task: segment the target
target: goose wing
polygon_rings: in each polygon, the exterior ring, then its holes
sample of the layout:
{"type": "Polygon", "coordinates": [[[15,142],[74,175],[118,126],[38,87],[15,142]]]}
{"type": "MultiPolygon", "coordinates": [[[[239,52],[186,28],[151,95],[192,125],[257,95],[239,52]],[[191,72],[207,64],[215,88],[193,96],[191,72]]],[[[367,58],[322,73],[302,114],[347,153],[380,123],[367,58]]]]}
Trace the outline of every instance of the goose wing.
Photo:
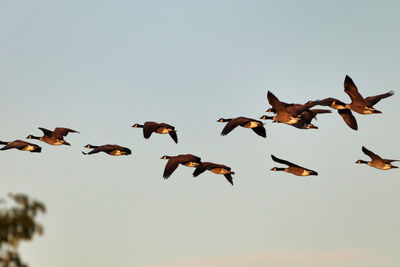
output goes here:
{"type": "Polygon", "coordinates": [[[145,121],[143,128],[143,134],[145,139],[146,139],[150,138],[151,134],[156,131],[159,126],[159,123],[154,122],[150,121],[146,122],[145,121]]]}
{"type": "Polygon", "coordinates": [[[224,174],[225,177],[229,183],[233,186],[233,178],[230,173],[226,173],[228,174],[224,174]]]}
{"type": "Polygon", "coordinates": [[[223,129],[221,133],[221,135],[225,136],[238,126],[247,123],[249,120],[250,122],[250,119],[242,117],[238,117],[238,118],[231,119],[231,120],[227,122],[227,123],[223,129]]]}
{"type": "Polygon", "coordinates": [[[346,75],[344,83],[344,92],[348,94],[352,101],[353,102],[357,102],[364,103],[364,99],[358,91],[358,89],[351,78],[347,75],[346,75]]]}
{"type": "Polygon", "coordinates": [[[381,100],[381,99],[389,97],[393,95],[394,95],[394,91],[391,91],[387,93],[374,96],[372,96],[365,98],[365,101],[368,107],[372,107],[373,106],[381,100]]]}
{"type": "Polygon", "coordinates": [[[169,134],[172,139],[173,139],[175,143],[178,143],[178,138],[176,132],[177,131],[171,131],[167,134],[169,134]]]}
{"type": "Polygon", "coordinates": [[[258,135],[262,137],[266,138],[267,134],[266,136],[266,131],[264,127],[265,126],[260,126],[258,127],[252,128],[253,131],[258,135]]]}
{"type": "Polygon", "coordinates": [[[337,99],[333,98],[328,98],[321,100],[317,101],[317,104],[323,106],[331,106],[334,101],[336,105],[344,106],[347,105],[343,102],[337,99]]]}
{"type": "Polygon", "coordinates": [[[267,96],[268,101],[269,103],[276,112],[280,112],[284,111],[287,112],[286,106],[289,105],[280,101],[279,100],[272,92],[268,91],[267,96]]]}
{"type": "Polygon", "coordinates": [[[181,162],[180,158],[178,157],[171,157],[168,161],[165,167],[163,175],[164,179],[168,179],[171,175],[176,169],[181,162]]]}
{"type": "Polygon", "coordinates": [[[40,127],[37,128],[40,129],[43,133],[44,135],[48,137],[52,137],[53,133],[53,132],[47,129],[40,127]]]}
{"type": "Polygon", "coordinates": [[[303,168],[305,168],[300,166],[285,160],[280,159],[271,154],[271,158],[276,162],[290,166],[294,167],[303,168]]]}
{"type": "Polygon", "coordinates": [[[400,160],[388,159],[384,159],[382,160],[386,163],[390,163],[393,162],[400,161],[400,160]]]}
{"type": "Polygon", "coordinates": [[[363,153],[367,155],[373,160],[382,160],[382,158],[376,154],[369,150],[363,146],[362,149],[363,153]]]}
{"type": "Polygon", "coordinates": [[[56,138],[61,139],[65,136],[67,136],[69,132],[70,133],[80,133],[77,131],[72,129],[66,128],[58,127],[54,129],[53,133],[56,138]]]}
{"type": "Polygon", "coordinates": [[[209,169],[210,164],[213,164],[210,162],[202,162],[202,164],[201,164],[197,167],[196,168],[194,172],[193,171],[193,176],[196,177],[203,173],[204,172],[209,169]]]}
{"type": "Polygon", "coordinates": [[[357,122],[355,118],[350,109],[341,109],[343,110],[338,110],[338,112],[339,114],[347,125],[354,130],[358,130],[358,127],[357,122]]]}

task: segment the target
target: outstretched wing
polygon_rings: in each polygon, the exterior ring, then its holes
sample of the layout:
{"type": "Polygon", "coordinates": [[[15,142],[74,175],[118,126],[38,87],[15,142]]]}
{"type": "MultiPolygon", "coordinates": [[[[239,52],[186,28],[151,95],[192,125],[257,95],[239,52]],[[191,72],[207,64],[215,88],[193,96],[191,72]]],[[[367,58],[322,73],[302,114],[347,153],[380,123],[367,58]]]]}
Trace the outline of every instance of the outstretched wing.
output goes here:
{"type": "Polygon", "coordinates": [[[226,124],[221,133],[221,135],[225,136],[238,126],[245,123],[249,121],[250,120],[243,117],[237,117],[239,118],[232,119],[226,124]]]}
{"type": "Polygon", "coordinates": [[[193,176],[196,177],[198,176],[207,170],[207,164],[208,163],[204,162],[197,167],[196,168],[193,173],[193,176]]]}
{"type": "Polygon", "coordinates": [[[174,140],[175,143],[178,143],[178,139],[175,129],[174,131],[170,131],[169,133],[170,137],[174,140]]]}
{"type": "Polygon", "coordinates": [[[285,160],[280,159],[271,154],[271,158],[276,162],[290,166],[301,168],[304,168],[302,167],[297,165],[285,160]]]}
{"type": "Polygon", "coordinates": [[[372,107],[373,106],[381,100],[381,99],[389,97],[393,95],[394,95],[394,91],[391,91],[387,93],[374,96],[372,96],[365,98],[365,101],[368,107],[372,107]]]}
{"type": "Polygon", "coordinates": [[[53,133],[53,132],[47,129],[40,127],[37,128],[39,129],[43,132],[45,136],[52,137],[53,133]]]}
{"type": "Polygon", "coordinates": [[[266,136],[266,131],[264,127],[263,126],[259,126],[259,127],[252,128],[252,129],[256,134],[265,138],[266,138],[267,134],[266,136]]]}
{"type": "Polygon", "coordinates": [[[344,92],[348,94],[352,101],[353,102],[359,102],[363,103],[364,101],[364,99],[358,91],[358,89],[351,78],[347,75],[346,75],[344,83],[344,92]]]}
{"type": "Polygon", "coordinates": [[[268,91],[267,96],[268,101],[270,105],[271,105],[274,110],[274,111],[279,112],[286,111],[286,106],[287,104],[280,101],[279,100],[272,92],[268,91]]]}
{"type": "Polygon", "coordinates": [[[170,158],[167,163],[165,167],[163,175],[164,179],[168,179],[171,175],[176,169],[178,166],[180,162],[176,159],[178,158],[170,158]]]}
{"type": "Polygon", "coordinates": [[[363,153],[367,155],[373,160],[382,160],[381,157],[377,155],[363,146],[362,149],[363,153]]]}
{"type": "Polygon", "coordinates": [[[351,128],[354,130],[358,130],[358,127],[357,122],[355,118],[350,109],[341,109],[343,110],[338,110],[338,112],[343,119],[346,124],[351,128]]]}
{"type": "Polygon", "coordinates": [[[57,127],[56,129],[55,127],[54,133],[53,131],[55,137],[59,139],[62,139],[63,137],[68,135],[68,133],[79,133],[79,132],[72,129],[67,128],[57,127]]]}
{"type": "Polygon", "coordinates": [[[150,122],[145,122],[143,128],[143,134],[146,139],[150,138],[151,134],[156,131],[156,130],[159,125],[159,123],[148,121],[150,122]]]}
{"type": "Polygon", "coordinates": [[[229,172],[228,174],[224,174],[225,177],[232,186],[233,186],[233,178],[229,172]]]}
{"type": "Polygon", "coordinates": [[[326,106],[331,106],[334,101],[336,105],[344,106],[347,105],[343,102],[337,99],[333,98],[328,98],[321,100],[317,101],[318,106],[319,105],[326,106]]]}

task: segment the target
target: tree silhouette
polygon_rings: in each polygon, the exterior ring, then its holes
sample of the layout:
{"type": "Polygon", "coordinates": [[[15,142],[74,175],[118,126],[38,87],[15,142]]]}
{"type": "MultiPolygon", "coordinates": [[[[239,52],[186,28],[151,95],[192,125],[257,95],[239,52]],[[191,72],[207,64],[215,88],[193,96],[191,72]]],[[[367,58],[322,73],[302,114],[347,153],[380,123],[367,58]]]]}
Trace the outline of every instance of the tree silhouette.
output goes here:
{"type": "Polygon", "coordinates": [[[14,202],[14,206],[8,208],[5,204],[5,201],[0,199],[0,267],[27,267],[28,265],[22,262],[18,253],[17,249],[20,241],[27,240],[31,240],[36,233],[40,235],[43,234],[43,227],[34,220],[39,213],[45,213],[46,209],[43,203],[31,199],[27,196],[23,194],[14,194],[16,195],[9,194],[9,196],[14,202]]]}

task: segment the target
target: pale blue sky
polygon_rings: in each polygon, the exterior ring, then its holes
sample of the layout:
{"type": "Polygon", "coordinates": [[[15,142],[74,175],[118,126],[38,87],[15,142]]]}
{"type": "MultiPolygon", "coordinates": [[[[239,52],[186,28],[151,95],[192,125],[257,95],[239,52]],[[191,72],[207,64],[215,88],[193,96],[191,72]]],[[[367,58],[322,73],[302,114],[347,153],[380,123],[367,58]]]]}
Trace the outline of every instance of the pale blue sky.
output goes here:
{"type": "Polygon", "coordinates": [[[400,2],[394,1],[86,1],[3,1],[0,10],[0,36],[1,140],[9,141],[42,133],[37,128],[69,127],[82,133],[67,136],[72,147],[53,147],[41,142],[42,154],[13,151],[1,152],[2,171],[0,194],[22,192],[45,202],[49,212],[40,218],[45,227],[45,235],[21,246],[22,257],[32,266],[48,267],[171,266],[317,266],[336,267],[381,266],[396,267],[400,265],[399,194],[400,170],[381,171],[353,163],[358,159],[368,159],[360,150],[363,145],[386,158],[399,158],[400,66],[400,2]],[[302,130],[266,122],[267,140],[255,135],[252,131],[241,128],[224,137],[220,136],[223,125],[216,122],[217,118],[244,116],[259,118],[267,108],[266,90],[272,90],[282,101],[299,103],[331,96],[350,102],[343,90],[343,81],[346,74],[350,75],[365,97],[394,90],[397,94],[375,105],[383,114],[367,116],[356,114],[360,131],[349,129],[336,112],[317,117],[318,130],[302,130]],[[169,180],[163,180],[162,173],[166,162],[159,159],[163,154],[175,155],[190,152],[205,160],[229,165],[235,173],[233,187],[221,176],[207,173],[192,179],[193,168],[179,167],[169,180]],[[178,128],[179,145],[175,145],[168,136],[154,135],[148,141],[143,138],[141,130],[130,128],[133,123],[147,120],[167,122],[178,128]],[[319,176],[307,178],[269,171],[274,165],[270,153],[318,171],[319,176]],[[102,153],[85,158],[80,152],[87,143],[96,144],[115,143],[132,148],[133,155],[126,157],[111,157],[102,153]]]}

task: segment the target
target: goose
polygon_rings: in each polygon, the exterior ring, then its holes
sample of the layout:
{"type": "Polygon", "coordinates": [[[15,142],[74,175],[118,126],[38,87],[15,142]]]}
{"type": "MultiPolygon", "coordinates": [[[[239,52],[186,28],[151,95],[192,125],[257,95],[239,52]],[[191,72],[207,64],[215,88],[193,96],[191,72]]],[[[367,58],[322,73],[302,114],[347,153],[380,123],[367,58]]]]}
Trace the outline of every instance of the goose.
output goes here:
{"type": "Polygon", "coordinates": [[[395,161],[399,161],[400,160],[383,159],[379,156],[369,150],[363,146],[362,145],[362,149],[363,153],[370,157],[372,160],[368,162],[368,161],[361,160],[357,160],[356,163],[359,164],[366,164],[372,167],[374,167],[381,170],[388,170],[394,168],[398,168],[400,167],[390,164],[395,161]]]}
{"type": "Polygon", "coordinates": [[[16,140],[11,142],[6,142],[0,141],[0,145],[6,145],[0,149],[1,150],[5,150],[12,149],[14,148],[22,151],[26,151],[40,153],[41,151],[41,147],[35,144],[30,143],[25,141],[20,140],[16,140]]]}
{"type": "Polygon", "coordinates": [[[328,106],[334,109],[338,110],[338,113],[349,127],[354,130],[358,130],[358,127],[357,122],[354,116],[351,111],[351,109],[347,108],[345,103],[337,99],[330,97],[325,99],[324,99],[317,102],[319,106],[320,105],[324,106],[328,106]]]}
{"type": "Polygon", "coordinates": [[[180,154],[182,155],[173,156],[169,156],[165,155],[160,158],[168,161],[165,167],[163,175],[164,179],[168,179],[174,171],[175,171],[179,164],[181,164],[188,167],[196,167],[200,165],[201,163],[201,158],[191,154],[180,154]]]}
{"type": "Polygon", "coordinates": [[[352,79],[347,75],[346,75],[344,83],[344,91],[348,94],[352,101],[350,104],[346,104],[345,107],[360,114],[364,114],[383,113],[380,111],[375,109],[373,106],[378,103],[381,99],[389,97],[394,95],[394,91],[390,91],[387,93],[374,96],[370,96],[366,98],[362,97],[352,79]]]}
{"type": "Polygon", "coordinates": [[[214,173],[219,174],[223,174],[227,180],[232,186],[233,184],[233,179],[231,175],[235,174],[235,172],[231,171],[231,168],[227,166],[210,162],[202,162],[199,166],[198,165],[193,173],[193,176],[196,177],[205,171],[208,170],[214,173]]]}
{"type": "Polygon", "coordinates": [[[31,135],[28,136],[27,139],[36,139],[44,142],[51,145],[66,145],[70,146],[70,144],[64,140],[64,136],[67,136],[69,132],[70,133],[80,133],[76,131],[68,128],[56,127],[53,132],[47,129],[41,127],[37,128],[42,131],[44,135],[42,137],[38,137],[31,135]]]}
{"type": "Polygon", "coordinates": [[[143,124],[145,125],[141,125],[137,123],[132,126],[132,127],[137,128],[143,128],[143,134],[146,139],[150,138],[151,134],[154,132],[160,134],[169,134],[175,143],[178,143],[178,140],[175,128],[172,126],[168,124],[164,123],[160,123],[149,121],[148,121],[143,124]]]}
{"type": "Polygon", "coordinates": [[[284,160],[278,158],[273,155],[271,155],[271,158],[276,162],[287,165],[289,166],[286,168],[281,168],[275,167],[270,170],[275,171],[282,171],[286,172],[291,173],[298,176],[318,175],[319,174],[315,171],[299,166],[288,161],[284,160]]]}
{"type": "Polygon", "coordinates": [[[238,118],[233,118],[227,119],[221,118],[216,122],[224,123],[222,122],[227,122],[221,133],[222,136],[225,136],[238,126],[240,126],[246,128],[250,128],[258,135],[262,137],[266,138],[266,131],[262,122],[254,119],[243,117],[236,117],[238,118]]]}
{"type": "Polygon", "coordinates": [[[99,146],[96,146],[89,144],[83,147],[90,149],[94,149],[88,153],[82,152],[85,155],[89,155],[101,152],[103,152],[113,156],[129,155],[131,154],[131,150],[128,148],[113,144],[108,144],[99,146]]]}

